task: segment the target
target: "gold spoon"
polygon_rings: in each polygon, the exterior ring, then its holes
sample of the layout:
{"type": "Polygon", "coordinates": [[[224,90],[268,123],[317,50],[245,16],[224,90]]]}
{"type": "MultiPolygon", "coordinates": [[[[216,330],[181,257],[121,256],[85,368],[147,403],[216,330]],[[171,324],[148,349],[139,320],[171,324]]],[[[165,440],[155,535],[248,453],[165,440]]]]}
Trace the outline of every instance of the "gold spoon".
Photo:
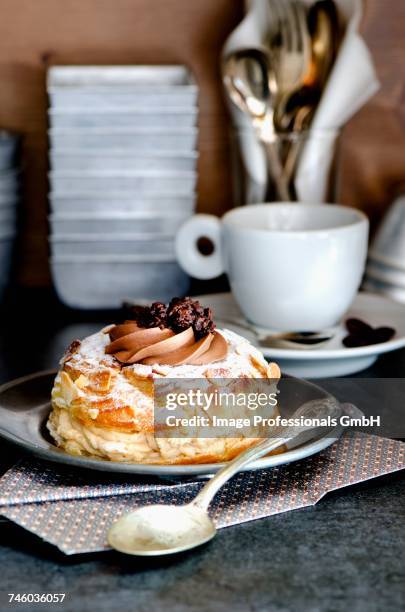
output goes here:
{"type": "Polygon", "coordinates": [[[311,36],[312,44],[312,57],[309,71],[304,80],[304,84],[309,87],[315,88],[321,92],[325,85],[336,57],[339,40],[339,20],[335,3],[331,0],[320,0],[310,8],[308,16],[308,25],[311,36]]]}
{"type": "MultiPolygon", "coordinates": [[[[294,131],[298,130],[295,124],[294,116],[303,104],[313,106],[314,111],[318,104],[336,58],[340,35],[339,20],[334,0],[320,0],[310,7],[308,14],[308,28],[311,44],[311,56],[306,73],[303,78],[299,88],[294,91],[288,96],[281,99],[276,111],[275,121],[281,130],[289,130],[292,123],[294,131]]],[[[306,122],[306,129],[309,123],[306,122]]]]}

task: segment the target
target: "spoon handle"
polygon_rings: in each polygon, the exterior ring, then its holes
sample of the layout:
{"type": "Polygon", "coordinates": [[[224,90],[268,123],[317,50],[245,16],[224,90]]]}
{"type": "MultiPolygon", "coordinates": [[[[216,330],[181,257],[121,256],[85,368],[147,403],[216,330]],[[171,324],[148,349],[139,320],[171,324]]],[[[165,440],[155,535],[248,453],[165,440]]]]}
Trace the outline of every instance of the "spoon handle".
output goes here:
{"type": "Polygon", "coordinates": [[[274,184],[277,191],[277,197],[283,201],[290,202],[291,197],[288,185],[285,179],[283,168],[275,142],[272,142],[263,140],[262,142],[266,156],[268,177],[274,181],[274,184]]]}
{"type": "Polygon", "coordinates": [[[225,465],[201,490],[191,504],[197,506],[201,509],[206,510],[214,496],[225,483],[245,466],[254,460],[258,459],[286,443],[292,440],[305,432],[318,429],[316,422],[311,420],[314,419],[336,418],[342,415],[342,408],[339,402],[330,395],[328,398],[309,401],[302,405],[292,417],[300,422],[292,426],[281,429],[277,438],[268,438],[238,455],[235,459],[225,465]],[[304,419],[310,419],[310,422],[304,423],[304,419]]]}
{"type": "Polygon", "coordinates": [[[243,468],[247,464],[254,460],[256,460],[286,443],[289,439],[289,436],[272,439],[267,439],[257,445],[250,448],[239,455],[232,461],[224,466],[201,490],[191,504],[198,506],[200,509],[207,510],[211,501],[220,488],[233,476],[243,468]]]}

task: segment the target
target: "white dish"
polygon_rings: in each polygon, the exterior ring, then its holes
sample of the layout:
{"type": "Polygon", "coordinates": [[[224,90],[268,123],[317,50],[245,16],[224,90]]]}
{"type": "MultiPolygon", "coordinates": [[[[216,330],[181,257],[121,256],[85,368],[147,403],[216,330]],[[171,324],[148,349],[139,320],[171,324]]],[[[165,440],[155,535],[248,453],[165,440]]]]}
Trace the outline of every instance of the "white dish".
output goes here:
{"type": "Polygon", "coordinates": [[[47,88],[105,87],[109,88],[130,87],[135,89],[144,87],[161,88],[170,88],[191,85],[195,82],[190,71],[184,65],[112,65],[96,66],[92,65],[84,66],[54,66],[49,69],[47,75],[47,88]]]}
{"type": "Polygon", "coordinates": [[[130,171],[119,171],[112,172],[108,170],[95,172],[73,171],[61,171],[57,169],[49,172],[49,179],[52,191],[52,197],[67,193],[71,195],[91,192],[104,194],[120,192],[129,192],[128,195],[139,196],[161,192],[167,192],[173,195],[192,195],[195,191],[197,176],[195,172],[176,173],[172,172],[158,172],[151,170],[142,172],[130,171]]]}
{"type": "Polygon", "coordinates": [[[74,197],[70,194],[55,196],[51,195],[50,200],[51,210],[56,213],[65,214],[72,214],[103,215],[115,213],[123,214],[146,213],[160,215],[166,215],[167,211],[171,211],[175,214],[191,215],[194,211],[196,206],[196,198],[195,194],[188,196],[170,196],[166,193],[157,193],[153,195],[130,197],[126,194],[94,194],[95,193],[74,197]]]}
{"type": "Polygon", "coordinates": [[[158,149],[160,152],[176,150],[179,154],[193,152],[196,148],[198,132],[196,128],[171,129],[147,128],[111,128],[51,128],[48,133],[51,145],[55,151],[62,151],[66,148],[102,148],[106,150],[110,148],[126,148],[130,154],[145,152],[153,152],[158,149]]]}
{"type": "Polygon", "coordinates": [[[170,300],[174,295],[185,295],[189,287],[189,278],[180,268],[177,263],[169,258],[162,257],[108,256],[72,256],[70,257],[51,257],[51,264],[52,275],[56,291],[63,302],[72,308],[95,309],[120,308],[126,296],[130,295],[140,299],[166,301],[170,300]]]}
{"type": "Polygon", "coordinates": [[[116,107],[121,107],[125,109],[143,107],[157,111],[176,106],[194,110],[197,102],[198,88],[190,71],[184,66],[58,66],[50,68],[48,72],[47,84],[51,107],[64,110],[70,108],[81,109],[96,108],[100,111],[107,108],[116,107]]]}
{"type": "Polygon", "coordinates": [[[62,109],[72,108],[81,109],[96,108],[100,110],[113,107],[132,108],[144,107],[163,110],[168,107],[195,108],[197,100],[198,88],[191,73],[185,66],[156,65],[154,66],[56,66],[49,69],[47,77],[47,87],[52,107],[62,109]]]}
{"type": "Polygon", "coordinates": [[[169,86],[136,88],[121,88],[110,89],[100,87],[74,88],[59,88],[51,87],[48,91],[51,107],[62,110],[70,108],[81,108],[86,109],[90,107],[101,109],[113,107],[147,107],[156,113],[167,107],[176,106],[193,109],[197,106],[198,90],[195,85],[173,86],[169,86]]]}
{"type": "Polygon", "coordinates": [[[349,375],[363,370],[371,366],[375,362],[379,355],[405,347],[405,306],[382,296],[370,293],[360,292],[349,310],[345,315],[344,320],[351,317],[359,318],[374,326],[390,326],[396,329],[395,338],[385,343],[355,348],[347,348],[342,345],[342,339],[347,333],[343,324],[336,328],[334,337],[328,342],[319,347],[308,350],[299,349],[277,348],[267,349],[260,346],[254,333],[249,330],[249,324],[241,313],[235,301],[230,293],[201,296],[197,297],[203,305],[209,306],[213,309],[216,322],[219,327],[225,327],[245,337],[258,347],[268,359],[273,359],[278,363],[284,373],[307,378],[318,378],[349,375]]]}
{"type": "Polygon", "coordinates": [[[157,150],[150,154],[132,155],[122,149],[114,150],[109,149],[105,151],[98,149],[84,151],[80,149],[66,149],[56,152],[51,148],[49,152],[50,163],[53,170],[64,171],[94,172],[101,171],[133,171],[140,172],[152,170],[156,172],[192,172],[196,170],[198,156],[197,152],[191,152],[186,155],[178,155],[176,151],[169,152],[162,154],[157,150]]]}
{"type": "Polygon", "coordinates": [[[197,119],[197,107],[175,108],[163,108],[157,113],[151,113],[150,108],[145,107],[144,109],[132,108],[127,109],[121,108],[90,109],[50,109],[48,113],[50,126],[56,128],[83,128],[94,127],[107,128],[111,126],[129,128],[160,128],[164,129],[168,128],[172,129],[177,128],[190,128],[195,127],[197,119]]]}
{"type": "Polygon", "coordinates": [[[111,255],[116,256],[139,256],[166,257],[175,260],[174,245],[173,237],[168,237],[161,234],[145,234],[141,235],[115,234],[112,236],[108,234],[65,234],[67,235],[50,236],[51,252],[55,257],[72,255],[99,256],[97,255],[107,256],[111,255]]]}
{"type": "Polygon", "coordinates": [[[101,215],[77,214],[78,215],[53,213],[49,217],[50,226],[53,234],[96,234],[105,233],[110,235],[117,234],[164,234],[167,236],[174,236],[177,230],[184,222],[188,217],[188,215],[178,214],[173,214],[169,216],[158,215],[145,213],[133,214],[121,214],[113,213],[101,215]]]}

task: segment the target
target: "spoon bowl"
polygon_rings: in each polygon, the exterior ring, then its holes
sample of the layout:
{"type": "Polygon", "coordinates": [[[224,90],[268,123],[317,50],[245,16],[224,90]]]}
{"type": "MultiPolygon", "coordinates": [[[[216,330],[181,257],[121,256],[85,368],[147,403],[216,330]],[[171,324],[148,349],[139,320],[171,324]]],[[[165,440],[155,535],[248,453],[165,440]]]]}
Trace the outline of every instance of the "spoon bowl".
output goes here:
{"type": "Polygon", "coordinates": [[[244,113],[249,115],[254,120],[263,121],[271,106],[271,98],[272,96],[268,74],[270,67],[265,53],[258,49],[246,49],[232,53],[224,60],[223,69],[223,82],[230,98],[235,105],[244,113]]]}
{"type": "Polygon", "coordinates": [[[315,88],[320,92],[324,89],[337,54],[339,38],[339,20],[335,4],[332,0],[320,0],[310,7],[308,18],[308,23],[311,36],[312,59],[310,68],[305,80],[308,87],[315,88]]]}
{"type": "Polygon", "coordinates": [[[195,503],[181,506],[159,505],[145,506],[125,515],[115,522],[108,532],[108,542],[115,549],[123,553],[138,556],[159,556],[179,553],[204,544],[212,539],[216,534],[216,528],[204,509],[199,508],[195,503]]]}

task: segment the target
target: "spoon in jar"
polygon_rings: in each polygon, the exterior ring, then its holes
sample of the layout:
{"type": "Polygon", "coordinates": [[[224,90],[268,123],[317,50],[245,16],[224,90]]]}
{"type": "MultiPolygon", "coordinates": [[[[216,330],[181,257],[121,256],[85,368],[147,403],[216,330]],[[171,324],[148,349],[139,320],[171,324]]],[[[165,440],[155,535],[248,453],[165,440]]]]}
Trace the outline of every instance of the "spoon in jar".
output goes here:
{"type": "Polygon", "coordinates": [[[222,486],[245,466],[304,433],[319,431],[319,426],[314,422],[318,419],[338,419],[343,412],[337,400],[331,397],[306,402],[290,418],[300,420],[301,424],[276,431],[277,437],[264,440],[243,452],[217,472],[215,476],[205,484],[192,502],[183,506],[167,505],[153,505],[141,507],[132,512],[121,517],[113,524],[108,533],[108,541],[111,547],[125,554],[141,556],[158,556],[178,553],[197,547],[211,540],[216,534],[216,528],[208,514],[208,507],[213,498],[222,486]]]}
{"type": "Polygon", "coordinates": [[[284,201],[290,201],[290,195],[288,187],[283,178],[283,168],[277,148],[277,141],[274,123],[274,109],[278,91],[276,78],[267,54],[259,49],[244,49],[230,54],[223,62],[223,82],[231,100],[239,110],[250,117],[253,126],[266,154],[268,172],[273,180],[279,196],[284,201]]]}
{"type": "Polygon", "coordinates": [[[340,35],[339,28],[339,19],[335,3],[331,0],[320,0],[310,7],[308,17],[308,25],[311,37],[312,57],[309,70],[305,80],[305,86],[318,89],[319,97],[325,86],[334,63],[337,53],[340,35]]]}
{"type": "MultiPolygon", "coordinates": [[[[274,121],[280,130],[288,130],[291,122],[291,115],[305,104],[313,106],[314,111],[319,103],[333,65],[336,58],[340,35],[339,26],[339,20],[336,6],[333,0],[319,0],[309,8],[306,28],[302,22],[303,31],[302,38],[309,36],[308,52],[310,57],[307,63],[307,69],[299,85],[293,92],[281,99],[277,107],[274,121]]],[[[296,125],[292,129],[297,130],[296,125]]]]}

